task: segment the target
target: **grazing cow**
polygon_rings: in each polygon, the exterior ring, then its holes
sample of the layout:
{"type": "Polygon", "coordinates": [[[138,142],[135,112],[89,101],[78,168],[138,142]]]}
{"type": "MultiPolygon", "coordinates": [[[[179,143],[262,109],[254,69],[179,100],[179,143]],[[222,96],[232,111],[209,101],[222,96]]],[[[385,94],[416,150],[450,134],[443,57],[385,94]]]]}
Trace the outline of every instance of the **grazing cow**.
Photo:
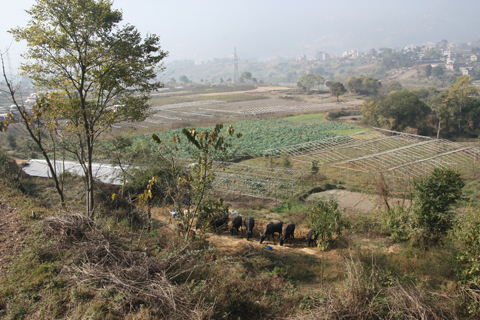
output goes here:
{"type": "Polygon", "coordinates": [[[286,240],[294,239],[294,236],[295,224],[291,223],[287,223],[283,231],[283,234],[281,238],[280,239],[280,245],[282,246],[284,242],[288,241],[286,240]]]}
{"type": "Polygon", "coordinates": [[[305,240],[306,242],[307,247],[314,246],[316,245],[317,236],[315,235],[314,230],[315,229],[311,228],[305,240]]]}
{"type": "Polygon", "coordinates": [[[232,237],[233,235],[234,231],[237,236],[238,234],[238,230],[241,228],[242,224],[242,216],[235,216],[232,222],[232,224],[230,228],[230,233],[232,237]]]}
{"type": "Polygon", "coordinates": [[[245,229],[246,227],[247,241],[248,241],[251,236],[252,238],[252,234],[254,226],[254,218],[252,217],[247,217],[244,221],[245,229]]]}
{"type": "Polygon", "coordinates": [[[215,231],[216,234],[218,230],[218,229],[222,228],[226,225],[228,225],[229,218],[228,214],[226,214],[216,219],[210,221],[210,227],[214,229],[215,231]]]}
{"type": "Polygon", "coordinates": [[[274,244],[275,244],[275,240],[274,233],[279,233],[279,239],[283,229],[283,222],[279,220],[274,220],[274,221],[267,224],[263,233],[260,234],[260,243],[262,243],[267,236],[268,238],[271,234],[272,235],[274,244]]]}

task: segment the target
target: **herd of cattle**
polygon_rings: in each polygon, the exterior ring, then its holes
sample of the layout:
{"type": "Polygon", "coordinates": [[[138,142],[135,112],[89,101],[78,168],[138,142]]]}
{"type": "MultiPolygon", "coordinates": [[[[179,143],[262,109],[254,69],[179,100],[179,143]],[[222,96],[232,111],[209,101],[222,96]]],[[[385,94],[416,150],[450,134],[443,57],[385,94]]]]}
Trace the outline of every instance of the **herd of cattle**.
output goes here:
{"type": "MultiPolygon", "coordinates": [[[[275,245],[275,233],[278,233],[278,237],[280,241],[281,246],[287,242],[294,239],[295,224],[289,222],[283,228],[283,222],[279,220],[274,220],[266,225],[263,233],[260,233],[260,244],[266,239],[270,240],[271,235],[275,245]]],[[[233,218],[229,231],[231,236],[235,234],[238,235],[239,229],[241,232],[242,222],[245,227],[247,242],[253,235],[253,229],[255,225],[255,221],[253,217],[248,217],[244,219],[239,214],[233,218]]],[[[210,221],[210,227],[216,232],[227,227],[230,220],[228,214],[214,220],[210,221]]],[[[312,228],[305,239],[306,244],[308,247],[316,245],[316,237],[312,228]]]]}

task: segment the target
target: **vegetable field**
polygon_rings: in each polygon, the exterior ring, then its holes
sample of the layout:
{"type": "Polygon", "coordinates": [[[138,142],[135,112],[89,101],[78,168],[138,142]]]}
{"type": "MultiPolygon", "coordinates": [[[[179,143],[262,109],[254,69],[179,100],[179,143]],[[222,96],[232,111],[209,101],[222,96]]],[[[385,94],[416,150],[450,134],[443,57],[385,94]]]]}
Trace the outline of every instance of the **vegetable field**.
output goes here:
{"type": "MultiPolygon", "coordinates": [[[[240,122],[233,124],[235,131],[243,134],[242,138],[235,141],[234,144],[237,148],[232,148],[230,152],[231,157],[244,155],[261,156],[268,156],[265,150],[291,145],[333,137],[339,135],[329,131],[338,130],[342,130],[363,129],[356,126],[334,122],[329,122],[307,125],[303,123],[297,123],[280,119],[268,119],[270,120],[246,121],[240,122]]],[[[188,145],[186,139],[182,139],[182,129],[176,129],[163,132],[158,135],[160,139],[165,142],[172,141],[173,134],[178,134],[181,139],[181,144],[179,147],[181,155],[188,158],[191,146],[188,145]]],[[[136,139],[151,141],[151,135],[142,135],[136,139]]],[[[199,132],[209,128],[197,128],[199,132]]]]}

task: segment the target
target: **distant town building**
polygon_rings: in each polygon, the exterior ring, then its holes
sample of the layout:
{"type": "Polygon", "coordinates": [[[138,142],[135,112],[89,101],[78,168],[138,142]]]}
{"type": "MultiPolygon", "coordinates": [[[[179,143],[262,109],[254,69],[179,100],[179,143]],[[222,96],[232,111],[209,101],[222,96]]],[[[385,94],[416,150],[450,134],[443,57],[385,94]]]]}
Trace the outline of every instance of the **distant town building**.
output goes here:
{"type": "Polygon", "coordinates": [[[307,59],[305,54],[300,55],[302,56],[296,58],[296,61],[306,61],[307,59]]]}
{"type": "Polygon", "coordinates": [[[355,50],[349,50],[351,51],[344,52],[342,56],[344,57],[357,58],[361,56],[361,54],[355,50]]]}
{"type": "Polygon", "coordinates": [[[472,76],[474,73],[473,67],[461,67],[459,68],[462,73],[462,75],[472,76]]]}
{"type": "Polygon", "coordinates": [[[471,61],[479,61],[479,56],[477,55],[471,55],[470,57],[471,61]]]}
{"type": "Polygon", "coordinates": [[[458,64],[454,63],[447,63],[446,65],[446,69],[453,71],[454,71],[458,68],[458,64]]]}
{"type": "Polygon", "coordinates": [[[326,60],[330,58],[330,55],[327,53],[320,51],[321,52],[317,52],[316,56],[316,60],[326,60]]]}

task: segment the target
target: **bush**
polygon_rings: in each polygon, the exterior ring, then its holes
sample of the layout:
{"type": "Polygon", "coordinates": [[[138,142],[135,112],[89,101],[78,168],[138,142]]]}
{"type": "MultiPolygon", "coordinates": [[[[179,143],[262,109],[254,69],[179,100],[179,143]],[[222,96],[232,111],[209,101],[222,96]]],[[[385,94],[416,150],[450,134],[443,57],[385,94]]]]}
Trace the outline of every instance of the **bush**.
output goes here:
{"type": "Polygon", "coordinates": [[[390,238],[395,242],[404,242],[409,240],[411,236],[412,232],[412,216],[410,211],[398,206],[391,209],[385,210],[382,215],[384,222],[384,227],[386,232],[390,233],[390,238]]]}
{"type": "Polygon", "coordinates": [[[317,239],[317,243],[320,248],[325,251],[329,245],[329,241],[331,241],[334,234],[336,234],[338,239],[341,235],[344,229],[350,229],[350,223],[343,220],[341,212],[338,209],[338,203],[334,201],[325,202],[319,201],[311,210],[308,214],[311,226],[314,230],[314,235],[317,239]]]}
{"type": "Polygon", "coordinates": [[[285,168],[291,168],[292,166],[290,159],[288,154],[283,154],[282,156],[280,165],[285,168]]]}
{"type": "Polygon", "coordinates": [[[456,273],[461,283],[466,283],[471,282],[480,283],[480,218],[478,215],[478,208],[469,208],[458,222],[455,229],[454,236],[459,242],[461,246],[457,254],[457,258],[459,265],[456,270],[456,273]]]}
{"type": "Polygon", "coordinates": [[[418,243],[426,248],[430,245],[435,245],[441,243],[443,238],[453,225],[454,214],[450,207],[462,198],[462,189],[465,185],[458,172],[448,169],[435,169],[433,173],[425,177],[414,180],[413,184],[414,194],[413,193],[414,204],[413,215],[415,228],[420,229],[418,243]]]}

